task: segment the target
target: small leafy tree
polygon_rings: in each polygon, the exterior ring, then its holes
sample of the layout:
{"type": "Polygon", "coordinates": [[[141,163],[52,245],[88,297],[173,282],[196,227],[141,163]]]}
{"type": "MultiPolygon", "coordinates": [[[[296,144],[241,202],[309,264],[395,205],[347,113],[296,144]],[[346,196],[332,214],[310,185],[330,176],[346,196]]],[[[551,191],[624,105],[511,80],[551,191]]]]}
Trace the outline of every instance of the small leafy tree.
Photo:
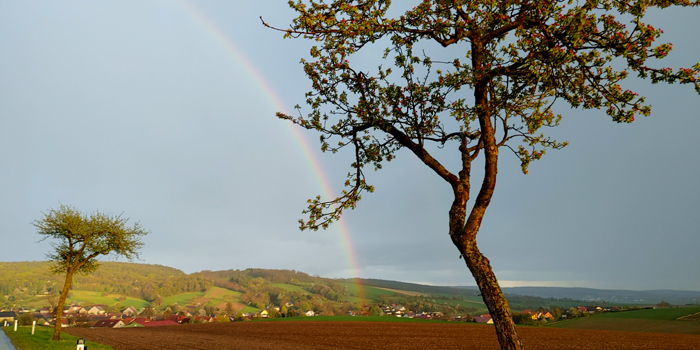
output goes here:
{"type": "Polygon", "coordinates": [[[690,68],[657,68],[647,64],[647,60],[664,58],[673,48],[669,42],[653,46],[663,31],[643,22],[647,9],[672,6],[695,6],[699,2],[690,0],[498,0],[422,0],[406,6],[412,6],[399,17],[388,16],[391,0],[298,1],[288,3],[298,14],[289,29],[273,28],[285,32],[284,37],[314,39],[318,44],[311,49],[311,61],[302,60],[304,71],[311,81],[312,90],[306,94],[311,111],[304,117],[277,113],[278,117],[320,133],[321,150],[335,152],[351,147],[354,157],[344,190],[336,199],[322,200],[320,196],[310,200],[307,210],[308,220],[300,220],[300,229],[326,228],[348,208],[355,208],[363,192],[372,192],[374,188],[365,181],[365,166],[379,169],[394,158],[398,150],[406,148],[451,188],[453,195],[449,212],[449,236],[474,277],[494,322],[500,345],[504,349],[522,349],[508,306],[489,261],[477,248],[476,237],[496,187],[500,150],[511,151],[519,160],[525,174],[531,161],[540,159],[547,149],[559,149],[567,144],[552,139],[540,131],[545,127],[557,126],[562,116],[554,112],[555,101],[580,109],[604,109],[614,122],[629,123],[638,115],[650,115],[650,108],[644,98],[620,85],[631,73],[654,82],[692,84],[700,94],[698,79],[700,63],[690,68]],[[386,45],[381,59],[391,59],[372,71],[352,58],[364,48],[381,42],[386,45]],[[473,191],[472,170],[478,158],[483,158],[483,174],[473,191]],[[437,155],[442,148],[444,157],[455,156],[459,166],[456,172],[449,170],[437,155]]]}
{"type": "Polygon", "coordinates": [[[23,326],[32,325],[34,319],[31,313],[22,313],[18,316],[18,320],[19,324],[23,326]]]}
{"type": "Polygon", "coordinates": [[[73,277],[76,273],[85,274],[91,273],[97,269],[99,265],[97,258],[102,255],[108,255],[123,256],[130,260],[138,256],[138,250],[143,244],[140,239],[148,233],[137,222],[131,227],[126,226],[128,219],[118,216],[111,216],[97,211],[91,214],[82,213],[69,206],[62,205],[57,209],[50,209],[41,219],[34,221],[33,225],[37,228],[37,233],[43,236],[42,240],[52,239],[52,251],[46,255],[53,263],[50,271],[55,274],[65,274],[65,281],[55,310],[56,316],[56,321],[52,340],[59,340],[60,336],[64,305],[72,284],[73,277]]]}
{"type": "Polygon", "coordinates": [[[556,306],[552,308],[552,312],[551,312],[553,320],[559,320],[561,317],[561,309],[557,306],[556,306]]]}
{"type": "Polygon", "coordinates": [[[235,310],[232,303],[228,302],[226,305],[226,309],[225,310],[227,315],[231,316],[235,314],[235,310]]]}

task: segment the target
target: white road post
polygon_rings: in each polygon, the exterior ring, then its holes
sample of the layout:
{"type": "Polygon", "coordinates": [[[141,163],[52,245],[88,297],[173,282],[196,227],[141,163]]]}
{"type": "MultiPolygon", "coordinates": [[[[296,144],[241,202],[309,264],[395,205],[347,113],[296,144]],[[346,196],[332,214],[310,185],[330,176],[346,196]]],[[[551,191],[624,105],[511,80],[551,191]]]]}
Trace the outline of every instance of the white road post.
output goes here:
{"type": "Polygon", "coordinates": [[[14,331],[16,332],[17,330],[18,320],[15,320],[14,325],[14,331]]]}
{"type": "Polygon", "coordinates": [[[32,330],[31,334],[34,335],[35,332],[36,320],[34,320],[32,326],[32,330]]]}

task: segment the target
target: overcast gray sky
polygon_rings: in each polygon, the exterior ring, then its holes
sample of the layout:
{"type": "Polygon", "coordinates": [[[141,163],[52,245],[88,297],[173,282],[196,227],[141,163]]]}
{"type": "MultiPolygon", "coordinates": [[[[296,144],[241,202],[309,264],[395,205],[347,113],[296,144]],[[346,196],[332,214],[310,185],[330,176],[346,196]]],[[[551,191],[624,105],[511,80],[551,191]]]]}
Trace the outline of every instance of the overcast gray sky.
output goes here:
{"type": "MultiPolygon", "coordinates": [[[[327,177],[336,194],[344,182],[350,155],[321,154],[318,150],[318,135],[302,130],[301,135],[314,149],[308,155],[289,124],[274,117],[275,111],[302,103],[309,86],[298,60],[307,56],[311,42],[286,39],[261,25],[258,17],[283,28],[294,18],[285,0],[255,1],[0,1],[0,236],[2,261],[44,260],[50,246],[39,239],[31,222],[48,209],[65,203],[86,212],[97,210],[127,216],[150,230],[139,262],[171,266],[187,272],[255,267],[297,270],[326,277],[365,277],[444,285],[475,285],[447,234],[447,212],[450,201],[450,187],[406,152],[379,172],[367,174],[377,189],[344,217],[345,232],[337,225],[327,231],[299,232],[297,222],[308,198],[324,193],[322,178],[327,177]],[[323,175],[314,169],[309,159],[318,159],[323,175]]],[[[530,175],[522,175],[516,157],[502,152],[497,191],[477,240],[504,286],[536,285],[628,289],[700,289],[698,259],[700,212],[699,157],[700,99],[691,86],[654,85],[631,79],[627,86],[647,96],[653,115],[625,125],[614,124],[602,111],[578,111],[559,106],[565,118],[553,135],[572,144],[530,165],[530,175]]],[[[649,21],[666,30],[660,42],[674,42],[674,50],[663,66],[688,66],[700,61],[698,9],[684,9],[651,14],[649,21]]]]}

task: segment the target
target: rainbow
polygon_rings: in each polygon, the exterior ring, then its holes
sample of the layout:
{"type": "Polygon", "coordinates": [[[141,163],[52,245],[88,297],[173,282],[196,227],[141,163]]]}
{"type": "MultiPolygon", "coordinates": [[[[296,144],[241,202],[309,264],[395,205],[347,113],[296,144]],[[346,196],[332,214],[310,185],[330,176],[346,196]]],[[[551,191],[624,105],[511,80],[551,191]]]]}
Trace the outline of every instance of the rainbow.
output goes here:
{"type": "MultiPolygon", "coordinates": [[[[180,2],[191,17],[228,52],[238,65],[242,66],[250,78],[279,111],[284,111],[288,110],[277,94],[257,68],[222,30],[205,14],[189,0],[181,0],[180,2]]],[[[311,146],[301,132],[301,128],[287,122],[287,128],[292,134],[321,186],[323,196],[327,198],[334,198],[332,186],[311,146]]],[[[365,293],[360,279],[358,259],[353,247],[349,229],[343,219],[334,224],[345,248],[347,258],[356,286],[356,294],[359,299],[359,305],[366,305],[365,293]]]]}

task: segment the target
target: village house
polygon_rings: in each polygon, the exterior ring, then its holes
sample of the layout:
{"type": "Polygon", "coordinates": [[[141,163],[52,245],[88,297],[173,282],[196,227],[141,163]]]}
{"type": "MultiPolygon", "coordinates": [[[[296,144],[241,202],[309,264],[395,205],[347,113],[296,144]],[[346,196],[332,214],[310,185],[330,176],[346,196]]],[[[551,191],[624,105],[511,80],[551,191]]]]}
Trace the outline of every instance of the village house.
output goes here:
{"type": "Polygon", "coordinates": [[[92,327],[95,328],[120,328],[125,326],[125,324],[122,320],[106,319],[104,320],[100,320],[95,323],[92,327]]]}
{"type": "Polygon", "coordinates": [[[4,321],[10,322],[14,322],[14,321],[17,316],[17,314],[13,311],[2,311],[4,312],[0,312],[0,323],[2,323],[4,321]]]}
{"type": "Polygon", "coordinates": [[[95,305],[91,307],[87,312],[88,315],[104,315],[106,312],[102,305],[95,305]]]}
{"type": "Polygon", "coordinates": [[[483,314],[479,316],[477,316],[473,318],[474,322],[480,323],[493,324],[493,320],[490,314],[483,314]]]}
{"type": "Polygon", "coordinates": [[[165,326],[178,325],[178,323],[174,321],[170,320],[152,321],[146,318],[136,318],[128,320],[131,321],[123,327],[129,328],[134,327],[148,327],[165,326]]]}
{"type": "Polygon", "coordinates": [[[138,311],[132,306],[130,306],[122,311],[122,315],[124,315],[124,317],[132,317],[136,315],[138,311]]]}

